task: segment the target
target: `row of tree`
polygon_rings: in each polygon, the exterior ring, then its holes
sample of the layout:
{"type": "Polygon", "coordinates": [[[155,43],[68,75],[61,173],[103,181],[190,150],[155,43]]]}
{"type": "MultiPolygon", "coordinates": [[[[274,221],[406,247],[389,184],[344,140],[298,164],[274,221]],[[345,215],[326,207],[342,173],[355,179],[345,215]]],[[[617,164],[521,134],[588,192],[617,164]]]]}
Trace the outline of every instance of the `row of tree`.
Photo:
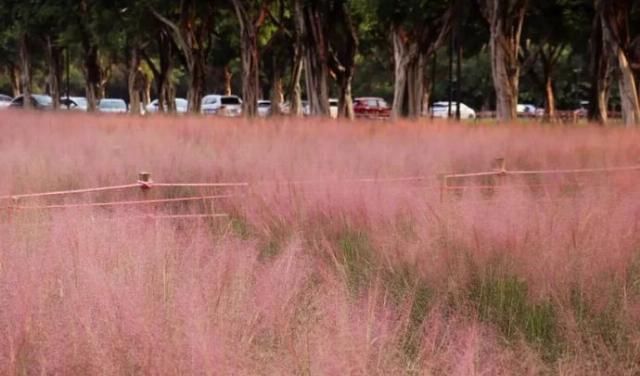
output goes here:
{"type": "Polygon", "coordinates": [[[393,117],[418,117],[428,108],[437,78],[437,58],[444,49],[449,51],[449,97],[460,96],[462,83],[461,66],[464,56],[488,53],[497,115],[504,122],[515,118],[520,92],[520,80],[524,78],[543,93],[546,117],[553,120],[556,104],[556,75],[560,64],[571,65],[574,55],[589,61],[575,64],[588,66],[590,115],[592,120],[605,123],[615,82],[625,124],[640,124],[639,86],[640,72],[640,0],[227,0],[30,0],[5,0],[0,10],[0,64],[15,93],[31,94],[34,64],[43,60],[48,90],[57,106],[63,90],[64,68],[70,61],[82,71],[89,110],[94,110],[98,99],[104,97],[116,56],[125,68],[131,110],[148,101],[150,85],[158,97],[160,109],[174,110],[175,85],[172,79],[176,70],[184,71],[189,111],[199,112],[211,65],[222,67],[221,81],[224,93],[231,94],[232,62],[238,55],[244,111],[247,116],[256,116],[258,99],[268,91],[276,115],[285,98],[291,105],[291,114],[302,114],[301,97],[306,96],[313,115],[328,115],[330,91],[335,88],[339,101],[339,116],[353,118],[352,87],[357,68],[374,59],[382,59],[382,66],[393,70],[393,117]]]}

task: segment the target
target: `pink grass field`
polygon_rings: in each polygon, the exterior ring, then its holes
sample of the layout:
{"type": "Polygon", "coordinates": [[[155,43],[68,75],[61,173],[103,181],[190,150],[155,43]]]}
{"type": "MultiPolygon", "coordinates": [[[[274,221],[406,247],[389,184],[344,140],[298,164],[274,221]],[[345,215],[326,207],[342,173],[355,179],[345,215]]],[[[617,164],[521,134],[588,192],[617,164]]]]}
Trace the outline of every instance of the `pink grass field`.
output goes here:
{"type": "Polygon", "coordinates": [[[0,117],[0,196],[135,183],[138,171],[150,171],[156,183],[248,183],[248,187],[216,188],[157,187],[44,198],[0,199],[0,375],[128,374],[285,375],[532,375],[639,374],[640,365],[640,171],[584,175],[555,175],[455,183],[468,186],[441,194],[438,174],[487,171],[496,157],[505,158],[508,170],[543,170],[640,166],[640,132],[633,130],[581,127],[432,123],[348,122],[304,119],[242,120],[190,117],[128,117],[1,112],[0,117]],[[39,206],[203,196],[230,195],[220,199],[182,203],[104,207],[29,208],[39,206]],[[148,216],[179,214],[224,213],[228,218],[154,218],[148,216]],[[475,183],[494,188],[471,189],[475,183]]]}

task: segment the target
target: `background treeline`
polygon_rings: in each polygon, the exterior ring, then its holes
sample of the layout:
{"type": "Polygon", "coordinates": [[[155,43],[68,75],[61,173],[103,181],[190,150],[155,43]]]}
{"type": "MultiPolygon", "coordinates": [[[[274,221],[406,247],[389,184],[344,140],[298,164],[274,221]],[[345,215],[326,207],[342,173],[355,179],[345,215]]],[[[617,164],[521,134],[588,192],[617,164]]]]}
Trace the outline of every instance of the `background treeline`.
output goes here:
{"type": "MultiPolygon", "coordinates": [[[[292,114],[301,114],[301,98],[308,100],[312,115],[329,114],[328,97],[338,97],[340,116],[353,117],[352,95],[382,96],[393,102],[392,116],[418,117],[426,111],[430,102],[449,99],[462,101],[478,109],[496,110],[498,118],[505,121],[516,117],[516,103],[531,103],[544,107],[547,117],[552,120],[555,109],[574,109],[588,100],[590,119],[606,123],[608,109],[621,110],[626,124],[640,124],[638,93],[640,73],[640,1],[634,0],[193,0],[169,1],[165,0],[4,0],[0,12],[0,90],[15,95],[47,91],[55,100],[66,93],[87,96],[90,111],[96,108],[96,100],[107,95],[123,97],[137,110],[136,104],[157,96],[163,109],[173,110],[175,95],[187,97],[190,111],[199,112],[202,96],[207,93],[235,93],[242,96],[245,115],[255,116],[257,98],[271,99],[273,104],[289,101],[292,114]]],[[[281,107],[273,105],[274,114],[281,107]]]]}

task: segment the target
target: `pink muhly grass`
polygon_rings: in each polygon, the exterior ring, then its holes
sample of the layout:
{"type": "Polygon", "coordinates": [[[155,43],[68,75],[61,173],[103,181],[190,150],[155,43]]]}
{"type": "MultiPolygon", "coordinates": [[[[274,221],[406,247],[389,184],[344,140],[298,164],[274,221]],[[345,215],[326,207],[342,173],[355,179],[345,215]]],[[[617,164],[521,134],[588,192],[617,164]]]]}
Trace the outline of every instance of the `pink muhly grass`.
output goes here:
{"type": "Polygon", "coordinates": [[[231,193],[236,196],[212,202],[114,208],[29,209],[9,213],[5,208],[12,200],[0,200],[0,361],[0,374],[60,373],[243,374],[530,374],[637,373],[640,307],[637,172],[580,177],[571,175],[513,179],[509,187],[453,189],[440,199],[439,173],[487,171],[494,157],[505,157],[508,170],[583,168],[634,165],[640,152],[639,134],[633,131],[591,128],[494,127],[444,124],[352,122],[287,119],[256,121],[192,117],[126,117],[6,113],[0,120],[0,195],[134,183],[140,170],[150,171],[156,182],[248,182],[250,188],[151,188],[16,201],[23,206],[152,199],[231,193]],[[231,215],[228,219],[198,220],[140,218],[152,214],[201,213],[204,209],[231,215]]]}

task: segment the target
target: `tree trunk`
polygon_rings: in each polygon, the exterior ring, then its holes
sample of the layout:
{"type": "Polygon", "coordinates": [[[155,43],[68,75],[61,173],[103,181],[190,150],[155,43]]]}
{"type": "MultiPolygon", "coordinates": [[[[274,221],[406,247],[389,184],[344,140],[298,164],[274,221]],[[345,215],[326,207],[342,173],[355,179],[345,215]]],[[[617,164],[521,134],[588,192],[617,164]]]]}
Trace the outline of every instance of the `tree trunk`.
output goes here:
{"type": "Polygon", "coordinates": [[[54,109],[58,109],[60,105],[61,92],[60,85],[62,74],[62,52],[59,47],[55,46],[50,36],[46,36],[47,52],[48,78],[49,94],[52,98],[52,105],[54,109]]]}
{"type": "Polygon", "coordinates": [[[511,121],[517,118],[517,111],[519,76],[520,67],[518,57],[521,33],[528,1],[524,0],[516,2],[505,0],[484,0],[482,9],[483,15],[490,25],[490,42],[492,75],[496,97],[497,117],[499,121],[511,121]]]}
{"type": "Polygon", "coordinates": [[[550,74],[545,74],[545,117],[547,121],[554,121],[555,117],[555,97],[552,79],[550,74]]]}
{"type": "Polygon", "coordinates": [[[224,95],[228,95],[226,96],[232,95],[232,73],[230,68],[228,64],[224,66],[224,95]]]}
{"type": "Polygon", "coordinates": [[[277,116],[281,115],[281,106],[284,100],[283,89],[282,75],[280,67],[278,67],[275,55],[274,54],[273,61],[273,76],[271,82],[270,98],[271,106],[271,116],[277,116]]]}
{"type": "Polygon", "coordinates": [[[98,58],[98,48],[94,45],[85,45],[84,58],[85,89],[87,101],[87,110],[91,112],[97,110],[98,101],[101,97],[101,92],[102,72],[99,65],[98,58]]]}
{"type": "Polygon", "coordinates": [[[490,44],[491,48],[491,60],[493,81],[496,94],[496,107],[498,121],[509,121],[514,120],[517,116],[519,67],[514,62],[516,56],[516,52],[506,48],[507,41],[505,40],[505,36],[496,31],[496,35],[492,35],[490,44]]]}
{"type": "Polygon", "coordinates": [[[598,123],[602,125],[606,124],[608,120],[608,97],[610,74],[610,66],[609,49],[604,47],[603,23],[601,19],[600,15],[596,15],[593,22],[590,40],[590,65],[591,77],[590,100],[588,115],[590,121],[598,123]]]}
{"type": "Polygon", "coordinates": [[[16,97],[22,94],[21,77],[20,67],[12,62],[7,70],[9,70],[8,74],[9,74],[13,97],[16,97]]]}
{"type": "Polygon", "coordinates": [[[24,100],[23,101],[25,109],[31,109],[31,65],[27,37],[26,33],[21,33],[19,41],[19,54],[20,62],[21,84],[23,91],[24,100]]]}
{"type": "Polygon", "coordinates": [[[318,4],[312,4],[303,2],[303,0],[295,0],[295,11],[296,27],[302,38],[304,48],[303,51],[305,70],[306,91],[311,115],[329,116],[330,114],[328,85],[327,82],[329,74],[328,63],[328,51],[323,30],[323,21],[320,12],[317,8],[318,4]]]}
{"type": "Polygon", "coordinates": [[[350,74],[348,75],[342,75],[339,80],[339,91],[338,106],[339,104],[338,113],[338,117],[343,117],[347,119],[354,119],[355,115],[353,103],[352,88],[352,75],[350,74]]]}
{"type": "Polygon", "coordinates": [[[201,109],[202,94],[204,87],[204,71],[200,63],[195,63],[193,67],[189,71],[190,78],[189,87],[187,93],[188,111],[192,113],[200,113],[201,109]]]}
{"type": "Polygon", "coordinates": [[[401,29],[395,27],[392,31],[394,54],[394,95],[391,113],[392,118],[396,119],[407,114],[404,109],[408,107],[406,103],[407,91],[407,84],[409,77],[409,68],[417,53],[417,43],[407,40],[401,29]]]}
{"type": "Polygon", "coordinates": [[[128,72],[128,81],[129,103],[129,112],[132,114],[140,114],[141,104],[141,93],[139,89],[139,74],[140,58],[139,49],[136,47],[131,47],[130,52],[128,72]]]}
{"type": "Polygon", "coordinates": [[[249,117],[254,117],[257,113],[257,106],[259,86],[259,56],[256,31],[251,27],[245,27],[242,33],[241,49],[242,71],[243,115],[249,117]]]}
{"type": "Polygon", "coordinates": [[[294,53],[290,84],[287,97],[289,98],[290,104],[289,114],[298,117],[302,116],[301,91],[301,87],[300,82],[302,74],[304,61],[303,60],[303,49],[301,37],[297,31],[296,33],[296,40],[294,48],[294,53]]]}
{"type": "Polygon", "coordinates": [[[419,117],[422,111],[422,106],[425,90],[424,81],[426,61],[427,57],[420,53],[417,58],[413,60],[409,67],[407,77],[407,91],[406,106],[407,110],[406,115],[411,118],[415,119],[419,117]]]}
{"type": "Polygon", "coordinates": [[[640,106],[638,98],[638,93],[634,75],[625,52],[619,47],[617,49],[617,55],[620,72],[619,86],[623,115],[623,119],[626,126],[629,127],[640,124],[640,106]]]}

